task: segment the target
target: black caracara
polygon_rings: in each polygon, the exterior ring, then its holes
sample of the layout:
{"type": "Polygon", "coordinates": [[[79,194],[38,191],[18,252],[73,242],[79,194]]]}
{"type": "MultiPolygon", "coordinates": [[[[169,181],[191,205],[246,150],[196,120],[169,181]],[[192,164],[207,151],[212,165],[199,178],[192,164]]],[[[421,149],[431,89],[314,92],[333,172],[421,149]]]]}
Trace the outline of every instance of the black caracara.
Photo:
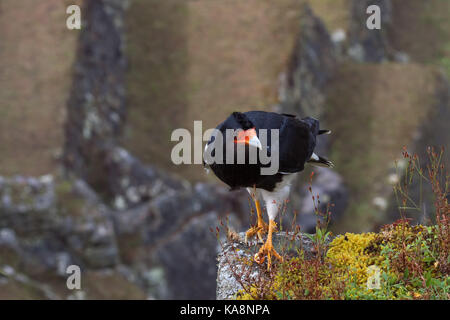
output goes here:
{"type": "Polygon", "coordinates": [[[247,189],[255,203],[257,214],[257,225],[250,228],[246,233],[246,240],[257,235],[261,241],[264,234],[268,232],[267,240],[255,256],[255,261],[263,264],[266,254],[268,258],[268,269],[270,269],[272,255],[281,260],[281,256],[275,251],[272,245],[272,234],[276,226],[275,219],[280,208],[288,197],[291,183],[296,174],[304,169],[305,163],[328,167],[333,167],[332,163],[326,159],[317,155],[313,152],[316,145],[316,136],[322,134],[329,134],[330,130],[319,130],[319,121],[310,117],[299,119],[292,115],[260,111],[252,111],[244,113],[234,112],[222,123],[217,126],[217,130],[205,147],[205,152],[214,157],[222,144],[223,152],[223,161],[209,161],[209,166],[218,178],[228,185],[232,190],[243,187],[247,189]],[[259,199],[260,195],[264,200],[269,218],[269,226],[263,221],[259,199]],[[278,165],[274,172],[262,174],[262,169],[269,169],[274,163],[278,165]],[[245,158],[238,163],[238,151],[244,150],[245,158]],[[232,161],[226,161],[227,147],[233,152],[231,156],[232,161]],[[264,154],[271,158],[269,164],[266,157],[262,161],[264,154]],[[256,160],[251,161],[251,154],[256,155],[256,160]],[[272,136],[272,130],[277,131],[278,135],[272,136]],[[236,133],[233,135],[227,135],[227,131],[236,133]],[[218,140],[217,133],[221,133],[222,137],[218,140]],[[275,141],[278,140],[278,149],[275,141]],[[278,159],[273,158],[278,155],[278,159]]]}

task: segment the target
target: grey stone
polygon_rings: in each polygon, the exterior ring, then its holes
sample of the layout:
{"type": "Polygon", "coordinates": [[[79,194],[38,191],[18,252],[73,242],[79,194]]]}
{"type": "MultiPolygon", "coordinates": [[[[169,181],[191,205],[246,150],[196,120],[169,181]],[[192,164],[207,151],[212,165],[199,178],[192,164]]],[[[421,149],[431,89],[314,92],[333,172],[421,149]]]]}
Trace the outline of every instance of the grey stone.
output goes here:
{"type": "Polygon", "coordinates": [[[104,164],[105,148],[115,145],[122,128],[126,115],[124,81],[126,62],[124,51],[123,23],[121,22],[126,9],[125,1],[121,4],[117,1],[100,1],[90,0],[85,2],[83,10],[83,28],[80,34],[73,84],[68,104],[67,120],[65,126],[65,134],[66,138],[63,155],[63,162],[66,169],[76,174],[91,185],[98,187],[105,187],[104,175],[97,165],[104,164]],[[115,115],[113,121],[110,117],[111,113],[115,115]]]}
{"type": "MultiPolygon", "coordinates": [[[[223,232],[224,228],[220,224],[221,219],[225,223],[227,215],[235,216],[236,211],[242,212],[247,198],[239,197],[216,185],[200,183],[190,190],[159,196],[147,203],[124,211],[118,211],[113,215],[115,228],[118,236],[119,247],[127,247],[127,257],[123,259],[134,271],[138,277],[138,282],[148,289],[152,296],[159,298],[184,299],[210,299],[214,297],[215,289],[216,268],[214,263],[217,252],[217,240],[214,234],[210,230],[215,230],[219,226],[223,232]],[[150,270],[159,270],[161,283],[157,285],[153,276],[149,278],[150,270]]],[[[229,223],[239,230],[242,226],[241,221],[231,218],[229,223]]]]}
{"type": "Polygon", "coordinates": [[[2,202],[0,206],[0,224],[3,228],[0,234],[0,246],[11,249],[20,260],[23,268],[34,274],[50,271],[61,275],[62,261],[66,264],[72,263],[87,264],[94,268],[99,267],[114,266],[117,262],[118,256],[113,225],[109,218],[108,209],[85,183],[77,180],[58,180],[48,177],[41,178],[23,177],[1,178],[0,198],[10,198],[10,201],[2,202]]]}
{"type": "Polygon", "coordinates": [[[310,116],[322,119],[324,115],[325,101],[324,89],[332,76],[337,62],[336,49],[326,28],[322,21],[314,14],[309,6],[305,5],[300,21],[301,23],[300,29],[293,52],[288,65],[285,81],[282,82],[280,108],[283,112],[296,114],[301,117],[310,116]]]}
{"type": "MultiPolygon", "coordinates": [[[[247,280],[249,281],[258,279],[258,277],[264,276],[267,268],[266,263],[260,265],[254,262],[249,266],[245,261],[253,261],[253,257],[259,248],[255,241],[247,245],[243,241],[245,234],[240,232],[238,241],[223,241],[223,245],[217,257],[218,265],[217,279],[216,300],[228,300],[235,299],[236,293],[243,288],[237,279],[238,276],[244,274],[248,275],[247,280]]],[[[275,249],[279,252],[285,252],[285,255],[295,256],[302,249],[306,259],[310,259],[315,255],[314,250],[314,245],[310,239],[303,234],[297,234],[280,232],[273,234],[273,244],[275,249]]]]}
{"type": "MultiPolygon", "coordinates": [[[[276,108],[276,112],[291,113],[300,117],[313,116],[321,120],[321,128],[326,128],[326,88],[333,76],[339,61],[337,48],[324,24],[313,12],[310,7],[306,5],[302,13],[300,30],[292,56],[290,60],[286,74],[281,82],[280,93],[280,103],[276,108]]],[[[314,230],[317,218],[311,209],[312,201],[309,193],[305,192],[305,178],[301,176],[308,173],[302,172],[299,177],[293,183],[289,197],[290,203],[287,210],[288,216],[284,221],[291,221],[293,217],[293,210],[298,211],[297,221],[305,231],[310,232],[314,230]]],[[[348,194],[341,177],[335,172],[320,170],[323,168],[313,169],[319,172],[318,177],[314,183],[320,194],[324,191],[335,205],[335,219],[339,218],[346,207],[348,194]]],[[[325,156],[329,153],[330,143],[328,134],[318,137],[315,153],[325,156]]],[[[347,36],[341,32],[338,38],[342,40],[347,36]]]]}

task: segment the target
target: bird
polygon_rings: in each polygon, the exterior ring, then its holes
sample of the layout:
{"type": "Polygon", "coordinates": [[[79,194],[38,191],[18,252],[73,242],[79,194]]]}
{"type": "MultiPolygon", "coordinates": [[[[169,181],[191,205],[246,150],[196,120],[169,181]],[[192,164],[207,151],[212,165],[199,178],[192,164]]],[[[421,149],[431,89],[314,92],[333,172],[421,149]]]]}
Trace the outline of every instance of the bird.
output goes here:
{"type": "Polygon", "coordinates": [[[272,236],[277,227],[275,219],[282,206],[288,198],[292,182],[298,173],[304,170],[305,164],[310,164],[329,168],[333,167],[333,163],[327,159],[314,153],[316,145],[316,136],[324,134],[330,134],[331,130],[319,130],[319,120],[311,117],[299,118],[295,115],[262,111],[249,111],[247,112],[234,112],[226,119],[216,127],[215,134],[207,142],[204,149],[204,159],[206,154],[213,156],[219,155],[218,150],[224,156],[228,150],[233,150],[232,158],[219,161],[204,160],[204,167],[213,171],[216,176],[233,190],[246,188],[255,204],[257,215],[257,224],[249,228],[245,234],[245,243],[256,235],[263,244],[254,257],[255,262],[262,265],[267,255],[267,269],[271,270],[272,256],[280,261],[284,260],[273,247],[272,236]],[[262,174],[262,169],[270,167],[268,163],[264,163],[261,155],[262,151],[271,156],[275,155],[278,146],[278,169],[270,174],[262,174]],[[263,199],[269,220],[268,224],[264,221],[259,198],[263,199]],[[245,161],[237,162],[238,149],[245,151],[245,161]],[[278,133],[278,144],[272,138],[272,132],[275,128],[278,133]],[[250,161],[250,154],[257,155],[256,161],[250,161]],[[263,132],[267,133],[266,138],[260,140],[263,132]],[[264,243],[263,236],[267,233],[267,237],[264,243]],[[231,131],[235,135],[226,135],[231,131]],[[221,139],[216,138],[222,133],[221,139]]]}

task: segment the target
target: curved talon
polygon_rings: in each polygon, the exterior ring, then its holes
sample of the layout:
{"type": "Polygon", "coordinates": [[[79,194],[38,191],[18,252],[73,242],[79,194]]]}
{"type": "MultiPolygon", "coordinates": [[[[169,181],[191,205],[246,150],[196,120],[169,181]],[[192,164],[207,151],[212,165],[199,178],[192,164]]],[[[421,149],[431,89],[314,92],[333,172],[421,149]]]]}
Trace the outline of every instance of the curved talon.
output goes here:
{"type": "Polygon", "coordinates": [[[254,259],[258,264],[262,264],[265,260],[265,256],[267,255],[268,261],[268,270],[270,270],[271,266],[272,259],[272,255],[277,259],[282,262],[283,258],[278,254],[271,243],[269,244],[266,242],[260,249],[258,253],[255,254],[254,259]]]}
{"type": "Polygon", "coordinates": [[[248,243],[248,240],[252,238],[256,235],[257,235],[260,242],[263,243],[263,237],[268,231],[268,226],[264,221],[260,221],[257,226],[254,226],[252,227],[248,230],[247,231],[245,235],[245,243],[248,243]]]}
{"type": "Polygon", "coordinates": [[[258,230],[258,228],[256,227],[251,227],[250,230],[249,228],[245,234],[245,243],[248,244],[248,240],[254,237],[258,230]]]}
{"type": "Polygon", "coordinates": [[[263,235],[267,234],[268,230],[268,226],[264,221],[260,221],[262,222],[260,226],[258,226],[258,230],[257,235],[259,239],[260,242],[263,243],[263,235]]]}
{"type": "Polygon", "coordinates": [[[272,233],[276,227],[275,221],[271,220],[270,221],[269,226],[268,237],[266,241],[259,251],[255,254],[254,259],[258,264],[262,264],[265,260],[265,256],[267,255],[268,261],[268,270],[270,270],[271,266],[272,259],[272,255],[276,258],[281,261],[283,261],[283,259],[276,251],[273,246],[272,241],[272,233]]]}

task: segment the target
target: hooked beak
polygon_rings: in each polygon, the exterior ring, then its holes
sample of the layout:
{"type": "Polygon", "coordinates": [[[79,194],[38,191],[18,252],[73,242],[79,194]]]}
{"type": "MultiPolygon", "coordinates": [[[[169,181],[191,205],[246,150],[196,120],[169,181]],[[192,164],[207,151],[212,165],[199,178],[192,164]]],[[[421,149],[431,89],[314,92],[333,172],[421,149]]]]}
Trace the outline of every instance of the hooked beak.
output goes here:
{"type": "Polygon", "coordinates": [[[262,150],[262,145],[260,141],[256,135],[255,135],[249,139],[248,143],[249,145],[257,148],[261,150],[262,150]]]}
{"type": "Polygon", "coordinates": [[[249,129],[244,131],[240,131],[235,139],[235,143],[247,144],[247,145],[255,147],[261,150],[262,149],[262,145],[260,141],[257,136],[257,134],[255,128],[254,128],[249,129]]]}

